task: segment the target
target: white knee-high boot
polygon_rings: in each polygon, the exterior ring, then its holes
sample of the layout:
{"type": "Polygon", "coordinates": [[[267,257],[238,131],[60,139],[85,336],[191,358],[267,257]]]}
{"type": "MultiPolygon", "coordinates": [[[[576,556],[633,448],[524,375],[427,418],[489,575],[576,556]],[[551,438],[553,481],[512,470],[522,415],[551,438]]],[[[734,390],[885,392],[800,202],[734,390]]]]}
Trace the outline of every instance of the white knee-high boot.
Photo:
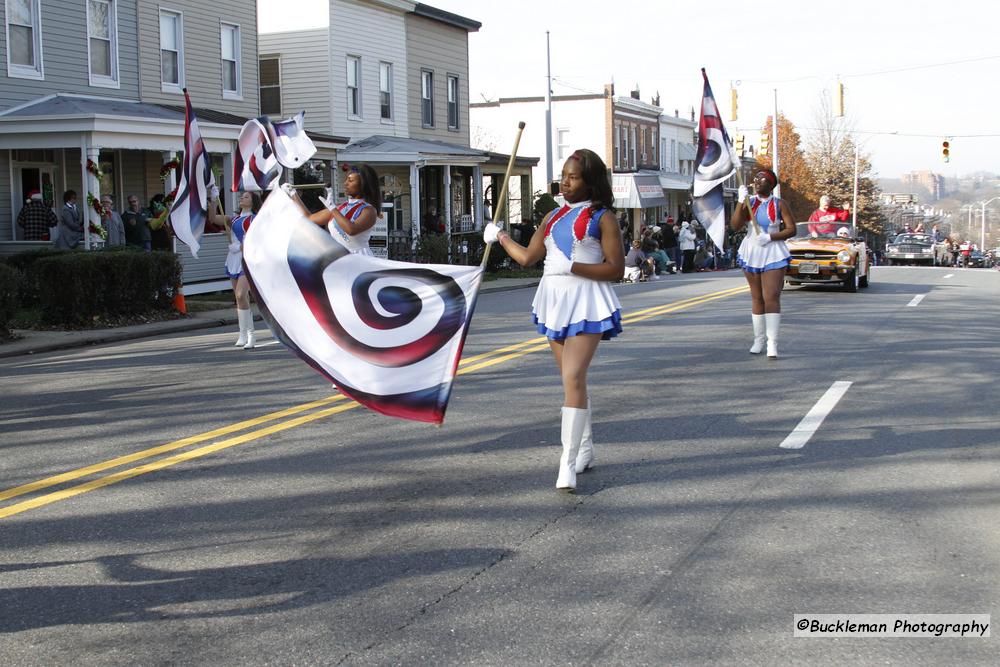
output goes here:
{"type": "Polygon", "coordinates": [[[781,315],[780,313],[765,313],[766,324],[767,346],[767,357],[774,359],[778,358],[777,343],[779,334],[781,315]]]}
{"type": "Polygon", "coordinates": [[[577,474],[581,473],[591,468],[595,459],[592,432],[592,427],[591,404],[589,398],[588,399],[586,418],[584,428],[582,432],[580,448],[576,458],[575,469],[577,474]]]}
{"type": "Polygon", "coordinates": [[[252,311],[237,308],[238,321],[239,327],[239,337],[235,344],[238,347],[246,346],[247,340],[248,318],[249,320],[249,326],[252,327],[252,311]]]}
{"type": "Polygon", "coordinates": [[[560,460],[559,472],[556,484],[556,489],[574,490],[576,486],[576,461],[579,450],[587,415],[587,409],[562,407],[561,439],[563,450],[560,460]]]}
{"type": "Polygon", "coordinates": [[[250,308],[246,310],[247,328],[247,338],[246,343],[243,347],[244,350],[253,349],[255,346],[255,333],[253,312],[250,308]]]}
{"type": "Polygon", "coordinates": [[[767,339],[766,334],[765,315],[752,314],[752,319],[754,338],[753,344],[749,350],[751,354],[759,354],[764,351],[765,344],[767,339]]]}

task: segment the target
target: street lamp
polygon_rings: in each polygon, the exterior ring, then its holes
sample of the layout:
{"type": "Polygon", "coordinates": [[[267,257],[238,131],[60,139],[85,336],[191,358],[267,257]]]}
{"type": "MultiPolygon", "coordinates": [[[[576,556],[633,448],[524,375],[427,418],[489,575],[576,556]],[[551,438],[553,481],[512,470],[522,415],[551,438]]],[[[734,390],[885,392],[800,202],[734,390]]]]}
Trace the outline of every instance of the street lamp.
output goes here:
{"type": "Polygon", "coordinates": [[[996,200],[1000,200],[1000,196],[997,196],[985,201],[981,202],[981,242],[979,248],[981,252],[985,252],[985,210],[987,205],[996,200]]]}

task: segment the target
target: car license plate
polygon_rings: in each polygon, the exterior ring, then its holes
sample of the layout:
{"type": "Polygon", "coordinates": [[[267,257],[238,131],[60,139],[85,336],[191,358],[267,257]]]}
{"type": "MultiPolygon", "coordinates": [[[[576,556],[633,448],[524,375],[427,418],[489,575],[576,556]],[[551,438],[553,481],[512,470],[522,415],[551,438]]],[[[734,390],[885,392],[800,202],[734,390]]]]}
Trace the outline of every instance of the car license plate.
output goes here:
{"type": "Polygon", "coordinates": [[[797,265],[798,273],[803,274],[819,274],[819,265],[816,263],[806,262],[804,263],[800,263],[797,265]]]}

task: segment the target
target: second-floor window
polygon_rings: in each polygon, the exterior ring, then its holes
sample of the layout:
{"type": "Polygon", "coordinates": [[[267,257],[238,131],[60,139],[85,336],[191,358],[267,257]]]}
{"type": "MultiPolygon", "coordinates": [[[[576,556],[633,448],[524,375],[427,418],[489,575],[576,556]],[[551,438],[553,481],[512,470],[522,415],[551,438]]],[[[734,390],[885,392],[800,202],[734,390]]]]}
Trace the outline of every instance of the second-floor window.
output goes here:
{"type": "Polygon", "coordinates": [[[557,159],[565,159],[569,154],[570,150],[569,143],[569,129],[565,128],[557,128],[557,159]]]}
{"type": "Polygon", "coordinates": [[[41,25],[39,0],[6,0],[7,46],[7,72],[10,77],[44,79],[42,64],[41,25]]]}
{"type": "Polygon", "coordinates": [[[448,129],[459,129],[459,77],[450,74],[447,78],[448,124],[448,129]]]}
{"type": "Polygon", "coordinates": [[[223,97],[239,97],[241,93],[241,35],[239,26],[222,23],[221,28],[221,44],[223,97]]]}
{"type": "Polygon", "coordinates": [[[425,70],[421,70],[421,119],[423,127],[434,127],[433,98],[433,72],[425,70]]]}
{"type": "Polygon", "coordinates": [[[392,120],[392,67],[391,63],[381,62],[379,69],[379,92],[380,118],[383,120],[392,120]]]}
{"type": "Polygon", "coordinates": [[[161,10],[160,15],[161,80],[163,91],[177,92],[184,86],[182,15],[176,12],[161,10]]]}
{"type": "Polygon", "coordinates": [[[354,56],[347,56],[347,112],[348,116],[357,118],[361,117],[361,90],[360,86],[361,78],[361,58],[354,56]]]}
{"type": "Polygon", "coordinates": [[[280,59],[276,57],[260,57],[259,62],[259,87],[260,113],[264,115],[281,116],[281,102],[280,59]]]}
{"type": "Polygon", "coordinates": [[[90,85],[118,87],[116,13],[114,3],[110,0],[88,0],[87,6],[88,16],[89,57],[90,71],[90,85]]]}

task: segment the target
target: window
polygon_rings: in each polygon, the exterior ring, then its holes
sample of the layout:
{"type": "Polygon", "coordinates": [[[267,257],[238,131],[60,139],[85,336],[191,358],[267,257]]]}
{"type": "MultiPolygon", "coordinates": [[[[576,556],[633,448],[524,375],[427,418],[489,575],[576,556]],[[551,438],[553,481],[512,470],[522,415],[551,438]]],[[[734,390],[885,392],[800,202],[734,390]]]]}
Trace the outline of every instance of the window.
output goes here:
{"type": "Polygon", "coordinates": [[[9,77],[43,79],[41,29],[39,0],[6,0],[7,44],[7,72],[9,77]]]}
{"type": "Polygon", "coordinates": [[[614,146],[614,168],[620,168],[620,132],[613,132],[614,146]]]}
{"type": "Polygon", "coordinates": [[[160,15],[161,80],[162,88],[165,92],[179,92],[184,84],[182,15],[176,12],[161,10],[160,15]]]}
{"type": "Polygon", "coordinates": [[[222,23],[221,28],[221,45],[223,98],[240,98],[242,94],[241,55],[241,35],[240,26],[222,23]]]}
{"type": "Polygon", "coordinates": [[[431,71],[421,70],[421,113],[422,125],[425,127],[434,127],[433,101],[433,74],[431,71]]]}
{"type": "Polygon", "coordinates": [[[448,126],[449,129],[459,129],[459,77],[452,75],[448,75],[447,80],[447,94],[448,126]]]}
{"type": "Polygon", "coordinates": [[[90,85],[118,88],[117,43],[115,7],[112,0],[88,0],[87,6],[88,22],[90,85]]]}
{"type": "Polygon", "coordinates": [[[633,126],[631,129],[631,160],[630,164],[634,169],[637,165],[637,155],[638,151],[637,142],[637,129],[633,126]]]}
{"type": "Polygon", "coordinates": [[[348,117],[361,118],[361,98],[360,81],[361,61],[359,57],[353,56],[347,56],[347,111],[348,117]]]}
{"type": "Polygon", "coordinates": [[[629,166],[628,162],[629,160],[629,141],[628,128],[623,125],[619,127],[622,139],[622,165],[623,169],[627,169],[629,166]]]}
{"type": "Polygon", "coordinates": [[[557,158],[562,159],[566,158],[570,152],[569,147],[569,128],[557,128],[557,158]]]}
{"type": "Polygon", "coordinates": [[[261,57],[259,61],[259,84],[260,114],[265,115],[281,116],[280,67],[279,57],[271,57],[261,57]]]}
{"type": "Polygon", "coordinates": [[[670,166],[672,172],[678,172],[677,155],[677,143],[675,139],[671,139],[670,144],[670,166]]]}
{"type": "Polygon", "coordinates": [[[379,90],[380,118],[383,120],[392,120],[392,64],[383,62],[379,66],[379,90]]]}

